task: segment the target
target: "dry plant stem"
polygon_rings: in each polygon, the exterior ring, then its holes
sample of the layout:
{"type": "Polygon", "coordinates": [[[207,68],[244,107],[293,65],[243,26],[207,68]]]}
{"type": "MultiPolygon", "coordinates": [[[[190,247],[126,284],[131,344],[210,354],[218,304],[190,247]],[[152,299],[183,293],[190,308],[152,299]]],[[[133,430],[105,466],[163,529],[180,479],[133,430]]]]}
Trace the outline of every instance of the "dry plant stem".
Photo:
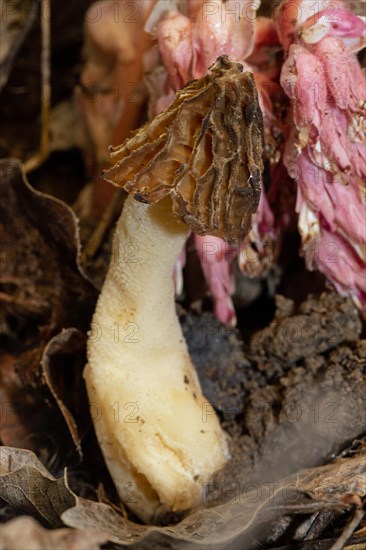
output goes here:
{"type": "Polygon", "coordinates": [[[123,192],[120,190],[114,190],[114,195],[108,205],[104,212],[102,217],[95,230],[89,240],[86,247],[85,246],[86,255],[89,259],[93,258],[99,249],[107,232],[116,218],[115,218],[117,211],[121,211],[122,206],[123,202],[123,192]]]}
{"type": "Polygon", "coordinates": [[[330,550],[342,550],[345,546],[348,540],[352,535],[363,518],[366,512],[362,509],[357,509],[354,513],[349,523],[347,524],[340,537],[336,542],[331,548],[330,550]]]}
{"type": "Polygon", "coordinates": [[[50,0],[42,0],[40,14],[42,38],[41,65],[41,130],[40,149],[37,154],[29,159],[25,163],[25,171],[29,172],[39,167],[47,158],[49,154],[49,138],[51,95],[51,84],[50,80],[51,72],[50,61],[51,43],[50,45],[51,38],[50,34],[51,22],[51,4],[50,0]]]}
{"type": "Polygon", "coordinates": [[[16,304],[26,309],[33,310],[37,302],[35,301],[22,299],[3,292],[0,292],[0,300],[4,302],[15,304],[16,304]]]}
{"type": "Polygon", "coordinates": [[[41,56],[42,78],[42,100],[41,123],[41,129],[42,127],[40,152],[42,158],[47,158],[49,151],[49,127],[50,117],[51,95],[51,84],[50,80],[51,76],[50,57],[51,48],[50,39],[51,22],[50,18],[51,12],[51,4],[50,0],[42,0],[41,20],[42,30],[42,51],[41,56]]]}
{"type": "Polygon", "coordinates": [[[175,310],[173,276],[173,267],[187,236],[189,229],[172,215],[171,199],[167,197],[155,205],[148,206],[137,202],[130,195],[126,201],[115,232],[114,251],[122,243],[130,243],[134,254],[129,258],[119,257],[117,261],[112,261],[94,314],[93,325],[97,336],[88,338],[88,364],[84,373],[98,439],[108,466],[122,500],[146,522],[151,522],[160,514],[168,510],[184,510],[199,504],[204,485],[224,464],[228,456],[226,438],[212,409],[202,394],[195,370],[192,364],[175,310]],[[117,339],[115,330],[118,324],[120,330],[117,339]],[[131,481],[134,489],[131,494],[131,481]]]}
{"type": "MultiPolygon", "coordinates": [[[[142,101],[127,103],[122,116],[115,130],[111,141],[114,146],[125,141],[129,136],[132,130],[138,127],[139,120],[141,119],[142,101]]],[[[103,219],[109,215],[111,203],[115,203],[117,199],[115,189],[98,174],[94,180],[93,207],[93,213],[98,219],[101,215],[103,219]]],[[[102,220],[100,225],[103,225],[102,220]]]]}
{"type": "MultiPolygon", "coordinates": [[[[19,51],[22,46],[36,19],[37,13],[37,8],[38,0],[34,0],[30,5],[25,17],[25,21],[23,26],[19,32],[16,38],[12,44],[10,51],[1,65],[0,76],[0,92],[6,84],[13,67],[15,61],[19,51]]],[[[4,11],[4,17],[6,12],[6,7],[4,11]]],[[[22,6],[22,11],[25,8],[22,6]]]]}

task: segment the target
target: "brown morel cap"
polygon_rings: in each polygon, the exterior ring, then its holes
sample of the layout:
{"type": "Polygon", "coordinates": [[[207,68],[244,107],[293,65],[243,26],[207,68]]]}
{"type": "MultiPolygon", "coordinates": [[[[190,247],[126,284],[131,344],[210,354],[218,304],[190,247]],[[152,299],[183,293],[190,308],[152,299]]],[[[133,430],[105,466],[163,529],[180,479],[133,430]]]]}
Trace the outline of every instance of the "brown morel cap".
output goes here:
{"type": "Polygon", "coordinates": [[[230,243],[239,243],[250,229],[252,214],[257,210],[260,194],[260,183],[263,166],[262,160],[263,142],[263,121],[252,73],[244,72],[242,65],[230,61],[227,55],[219,57],[207,76],[191,82],[178,92],[171,106],[137,131],[120,146],[111,149],[111,158],[116,161],[115,165],[104,173],[105,179],[133,194],[136,200],[146,203],[155,203],[167,195],[171,196],[174,214],[197,234],[218,236],[230,243]]]}

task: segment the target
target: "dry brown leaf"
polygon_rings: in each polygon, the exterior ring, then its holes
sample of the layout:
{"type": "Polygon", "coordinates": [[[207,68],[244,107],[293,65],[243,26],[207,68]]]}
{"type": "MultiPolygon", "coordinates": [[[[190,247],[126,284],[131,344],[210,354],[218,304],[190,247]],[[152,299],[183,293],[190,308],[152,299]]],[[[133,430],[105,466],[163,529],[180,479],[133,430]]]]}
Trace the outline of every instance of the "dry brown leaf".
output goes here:
{"type": "Polygon", "coordinates": [[[75,507],[65,511],[62,516],[63,521],[74,528],[87,529],[95,529],[108,533],[110,540],[119,543],[128,543],[158,539],[161,544],[171,539],[193,543],[199,541],[199,547],[211,548],[227,544],[236,537],[248,535],[261,522],[280,517],[284,513],[306,514],[326,509],[344,509],[356,503],[355,497],[365,496],[366,466],[364,456],[345,460],[342,466],[337,461],[327,466],[306,470],[291,476],[277,483],[260,485],[260,497],[257,485],[252,492],[235,496],[231,501],[213,508],[197,510],[176,525],[167,527],[139,526],[125,519],[108,505],[77,498],[75,507]],[[353,499],[349,498],[352,493],[353,499]]]}
{"type": "Polygon", "coordinates": [[[0,90],[4,87],[7,82],[17,55],[23,43],[34,23],[37,16],[37,1],[25,2],[22,0],[14,0],[11,2],[1,2],[1,6],[0,33],[1,37],[0,46],[0,90]]]}
{"type": "Polygon", "coordinates": [[[185,541],[191,544],[190,548],[202,547],[211,548],[218,548],[238,536],[248,535],[258,522],[275,518],[284,513],[307,513],[324,509],[346,509],[357,502],[349,496],[360,497],[365,495],[365,460],[363,455],[335,461],[327,466],[302,471],[283,480],[277,484],[262,484],[260,496],[256,487],[252,492],[244,492],[241,499],[237,495],[230,501],[212,508],[202,508],[189,515],[177,524],[164,527],[139,525],[127,519],[109,505],[78,497],[68,487],[67,477],[56,479],[48,473],[32,452],[22,450],[3,448],[1,460],[2,472],[1,480],[5,500],[23,512],[34,515],[40,520],[56,527],[63,523],[79,530],[97,531],[114,543],[134,544],[156,540],[168,547],[172,541],[185,541]]]}
{"type": "Polygon", "coordinates": [[[65,485],[62,478],[57,479],[52,476],[32,452],[21,449],[16,449],[2,446],[0,454],[0,491],[3,499],[23,513],[31,515],[43,523],[51,527],[58,527],[62,525],[60,517],[63,511],[74,505],[74,497],[65,485]]]}
{"type": "Polygon", "coordinates": [[[84,349],[85,341],[82,331],[86,332],[89,326],[97,292],[84,274],[80,265],[80,243],[78,221],[72,210],[62,201],[34,190],[26,180],[21,163],[15,160],[1,160],[0,165],[0,190],[2,197],[0,208],[0,235],[2,259],[0,274],[0,331],[12,339],[12,349],[16,349],[18,354],[3,372],[0,382],[7,412],[3,419],[1,437],[4,444],[37,450],[38,454],[48,453],[54,467],[60,467],[64,462],[65,456],[69,458],[75,453],[75,445],[81,457],[80,440],[72,415],[79,414],[82,423],[86,416],[87,401],[83,397],[82,367],[85,363],[84,349]],[[64,327],[76,327],[63,333],[64,327]],[[67,382],[73,390],[65,390],[67,382]]]}
{"type": "MultiPolygon", "coordinates": [[[[86,336],[74,327],[63,331],[51,339],[44,350],[41,362],[43,376],[37,388],[24,387],[16,371],[17,359],[9,354],[0,357],[0,395],[2,403],[2,413],[0,417],[0,438],[3,444],[12,447],[26,447],[35,452],[40,452],[40,438],[44,437],[45,442],[54,450],[65,445],[70,447],[67,434],[57,410],[56,403],[64,419],[80,458],[82,459],[80,427],[83,433],[89,426],[88,404],[82,374],[85,363],[85,348],[86,336]],[[48,401],[42,383],[43,377],[56,402],[53,407],[53,402],[48,401]],[[58,436],[58,440],[47,432],[55,430],[58,436]],[[78,428],[74,418],[78,418],[78,428]]],[[[24,355],[19,361],[25,361],[24,355]]],[[[32,354],[26,354],[27,359],[32,354]]]]}
{"type": "Polygon", "coordinates": [[[194,512],[176,525],[167,527],[138,526],[127,520],[107,505],[76,498],[76,507],[66,510],[61,517],[67,525],[83,529],[96,529],[108,533],[112,541],[122,543],[135,542],[160,535],[163,542],[169,538],[193,542],[198,541],[206,547],[228,543],[231,539],[240,535],[249,534],[259,521],[272,519],[284,513],[308,513],[325,509],[343,509],[357,503],[355,498],[349,499],[350,495],[360,497],[366,494],[366,462],[364,456],[334,462],[326,466],[302,471],[279,482],[260,485],[260,494],[257,485],[252,492],[237,494],[231,501],[210,509],[202,509],[194,512]]]}
{"type": "Polygon", "coordinates": [[[298,488],[302,491],[307,493],[315,500],[338,504],[354,504],[361,503],[360,499],[366,497],[366,453],[362,453],[361,455],[353,458],[346,458],[338,459],[331,463],[321,467],[301,472],[298,478],[299,484],[298,488]]]}
{"type": "Polygon", "coordinates": [[[70,328],[64,330],[49,341],[44,351],[42,359],[42,367],[46,383],[57,403],[69,429],[71,436],[80,456],[82,455],[80,434],[75,419],[78,418],[78,425],[83,426],[87,425],[88,414],[87,397],[82,375],[85,363],[86,336],[80,331],[74,328],[70,328]]]}
{"type": "Polygon", "coordinates": [[[0,393],[2,405],[0,420],[0,437],[2,444],[12,447],[26,448],[35,452],[45,460],[50,467],[59,468],[64,462],[66,456],[71,463],[79,460],[75,455],[75,447],[70,437],[68,429],[57,405],[42,381],[41,372],[33,384],[25,383],[17,371],[21,361],[25,363],[25,370],[36,372],[40,370],[41,350],[37,347],[35,350],[22,354],[20,358],[16,358],[8,354],[1,357],[0,366],[0,393]]]}
{"type": "MultiPolygon", "coordinates": [[[[18,377],[15,371],[16,358],[10,354],[5,354],[0,357],[0,399],[2,408],[0,418],[0,439],[4,445],[19,447],[23,446],[28,437],[29,431],[24,420],[24,411],[28,409],[25,397],[21,391],[21,385],[18,377]],[[21,411],[17,406],[17,402],[22,402],[21,411]]],[[[31,450],[36,450],[35,447],[31,450]]]]}
{"type": "Polygon", "coordinates": [[[80,243],[78,221],[72,210],[62,201],[39,192],[32,188],[26,179],[21,163],[15,160],[8,159],[0,161],[0,190],[2,198],[0,209],[0,235],[3,261],[0,276],[1,290],[0,299],[3,304],[2,321],[5,325],[9,317],[23,325],[28,320],[43,327],[40,334],[44,339],[56,333],[66,326],[74,326],[81,329],[88,328],[89,320],[88,314],[92,312],[96,293],[84,274],[80,265],[80,243]]]}
{"type": "Polygon", "coordinates": [[[97,532],[89,531],[83,531],[65,528],[61,529],[48,530],[44,528],[31,517],[23,516],[14,519],[6,523],[2,529],[1,540],[2,546],[8,550],[39,550],[100,550],[100,545],[107,542],[106,536],[97,532]]]}

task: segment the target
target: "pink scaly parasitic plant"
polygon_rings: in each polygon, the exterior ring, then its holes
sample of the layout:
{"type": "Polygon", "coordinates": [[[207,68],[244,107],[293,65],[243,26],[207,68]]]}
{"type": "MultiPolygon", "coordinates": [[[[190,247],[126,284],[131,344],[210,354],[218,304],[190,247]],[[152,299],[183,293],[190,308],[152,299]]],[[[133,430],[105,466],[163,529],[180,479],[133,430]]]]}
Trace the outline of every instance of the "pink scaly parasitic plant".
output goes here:
{"type": "Polygon", "coordinates": [[[332,13],[321,4],[319,14],[308,13],[309,2],[296,2],[300,17],[289,22],[285,14],[294,7],[294,2],[283,1],[277,12],[277,23],[283,46],[288,54],[282,69],[281,83],[292,104],[290,119],[292,130],[286,145],[285,164],[289,173],[297,182],[297,199],[296,210],[299,215],[298,224],[302,239],[304,256],[309,269],[318,268],[334,285],[341,295],[350,296],[359,308],[366,314],[366,205],[365,196],[366,158],[366,122],[365,117],[366,95],[366,80],[354,52],[364,44],[366,24],[363,19],[348,11],[346,2],[337,2],[332,13]]]}

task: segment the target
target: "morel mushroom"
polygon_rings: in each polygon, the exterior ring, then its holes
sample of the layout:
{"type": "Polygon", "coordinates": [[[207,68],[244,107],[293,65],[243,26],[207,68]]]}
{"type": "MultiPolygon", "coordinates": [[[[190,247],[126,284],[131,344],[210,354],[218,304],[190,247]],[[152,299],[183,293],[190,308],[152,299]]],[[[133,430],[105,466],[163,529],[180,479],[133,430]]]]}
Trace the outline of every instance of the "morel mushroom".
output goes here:
{"type": "Polygon", "coordinates": [[[262,164],[262,118],[252,74],[242,72],[242,66],[222,55],[212,67],[210,75],[192,82],[179,92],[170,107],[134,134],[122,146],[112,149],[112,157],[118,162],[104,175],[107,180],[127,190],[132,195],[127,198],[115,232],[115,243],[130,243],[136,256],[125,261],[112,261],[93,318],[101,337],[89,337],[87,366],[84,373],[90,401],[102,408],[95,422],[96,433],[110,472],[122,499],[143,521],[150,522],[163,512],[189,509],[199,504],[203,486],[225,463],[229,456],[227,440],[216,416],[203,395],[175,311],[172,270],[190,229],[201,235],[215,235],[233,243],[239,243],[250,229],[251,217],[258,205],[262,164]],[[134,327],[135,343],[129,338],[115,342],[112,329],[117,322],[122,327],[134,327]],[[116,419],[117,406],[131,414],[116,419]]]}

